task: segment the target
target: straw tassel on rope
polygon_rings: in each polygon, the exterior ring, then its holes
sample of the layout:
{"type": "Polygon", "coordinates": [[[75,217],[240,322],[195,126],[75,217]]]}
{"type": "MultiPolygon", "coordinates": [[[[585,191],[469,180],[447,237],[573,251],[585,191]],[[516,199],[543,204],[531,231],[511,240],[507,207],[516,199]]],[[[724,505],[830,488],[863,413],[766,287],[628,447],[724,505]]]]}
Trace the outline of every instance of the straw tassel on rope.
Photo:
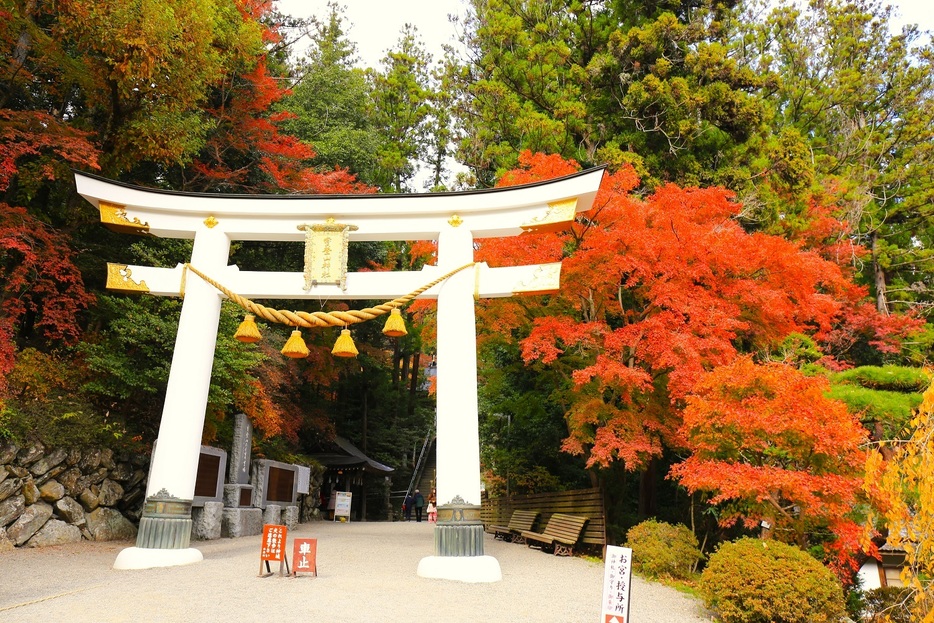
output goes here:
{"type": "Polygon", "coordinates": [[[293,359],[301,358],[305,358],[309,356],[310,352],[305,343],[299,330],[293,330],[288,340],[281,351],[282,354],[293,359]]]}
{"type": "Polygon", "coordinates": [[[253,314],[246,314],[243,320],[239,326],[234,336],[239,341],[246,343],[255,343],[261,339],[261,335],[255,322],[255,318],[253,314]]]}
{"type": "Polygon", "coordinates": [[[341,332],[331,352],[334,355],[340,357],[355,357],[359,354],[351,336],[350,330],[345,328],[341,332]]]}

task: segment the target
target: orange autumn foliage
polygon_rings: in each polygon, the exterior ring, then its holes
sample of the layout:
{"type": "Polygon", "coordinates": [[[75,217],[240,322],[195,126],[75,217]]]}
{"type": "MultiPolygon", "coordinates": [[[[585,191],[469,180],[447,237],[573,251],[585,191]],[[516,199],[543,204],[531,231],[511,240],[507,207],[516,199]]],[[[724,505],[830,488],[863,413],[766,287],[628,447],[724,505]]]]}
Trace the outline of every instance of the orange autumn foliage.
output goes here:
{"type": "Polygon", "coordinates": [[[811,533],[826,526],[837,536],[835,546],[843,578],[856,569],[847,566],[849,553],[858,551],[861,527],[848,516],[857,501],[862,482],[862,468],[867,456],[864,445],[869,435],[843,403],[824,397],[829,385],[824,377],[808,377],[789,365],[778,363],[755,364],[750,357],[740,357],[731,364],[722,366],[703,376],[687,399],[680,431],[691,457],[672,467],[670,475],[693,493],[700,491],[710,493],[709,504],[721,506],[720,525],[729,526],[741,520],[750,529],[766,521],[780,539],[805,546],[811,533]]]}
{"type": "MultiPolygon", "coordinates": [[[[562,395],[569,431],[564,450],[586,455],[590,466],[622,461],[627,469],[639,469],[667,447],[681,447],[678,431],[684,401],[704,372],[732,362],[739,353],[766,350],[791,333],[807,334],[826,347],[827,354],[845,357],[847,345],[859,340],[877,349],[893,347],[912,325],[902,317],[885,319],[865,309],[866,289],[854,285],[840,263],[825,258],[826,247],[816,243],[835,229],[822,217],[813,239],[794,241],[771,235],[745,232],[737,220],[742,206],[723,188],[681,188],[669,183],[643,199],[632,194],[640,180],[629,167],[605,176],[592,209],[561,233],[524,234],[518,238],[480,241],[476,257],[495,266],[563,260],[561,289],[556,295],[484,302],[478,309],[478,325],[529,336],[521,341],[522,355],[528,365],[566,365],[574,384],[562,395]]],[[[578,167],[557,157],[525,152],[520,159],[520,169],[504,176],[503,184],[531,182],[575,172],[578,167]]]]}

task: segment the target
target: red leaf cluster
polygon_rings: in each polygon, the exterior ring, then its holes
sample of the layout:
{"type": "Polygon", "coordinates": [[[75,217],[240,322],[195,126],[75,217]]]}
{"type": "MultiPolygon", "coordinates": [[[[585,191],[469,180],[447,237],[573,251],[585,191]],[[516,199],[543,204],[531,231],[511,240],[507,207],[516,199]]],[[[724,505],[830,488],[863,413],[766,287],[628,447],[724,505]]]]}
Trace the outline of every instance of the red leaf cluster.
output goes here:
{"type": "Polygon", "coordinates": [[[36,111],[16,111],[0,108],[0,192],[7,190],[13,176],[27,174],[33,180],[55,180],[60,173],[68,174],[71,166],[82,166],[98,170],[97,151],[88,139],[89,134],[62,123],[51,115],[36,111]],[[23,169],[28,164],[28,169],[23,169]]]}
{"type": "MultiPolygon", "coordinates": [[[[268,193],[281,191],[305,194],[350,194],[373,193],[376,189],[361,183],[347,170],[317,171],[308,164],[315,154],[312,148],[295,137],[279,133],[278,124],[292,116],[286,112],[271,113],[273,105],[289,93],[269,71],[265,56],[252,60],[252,68],[220,87],[216,98],[220,104],[206,110],[216,119],[216,129],[209,138],[200,158],[192,165],[199,177],[191,182],[211,189],[227,186],[240,192],[268,193]],[[261,177],[254,174],[256,170],[262,172],[261,177]]],[[[238,3],[245,20],[258,21],[272,8],[269,0],[251,0],[238,3]]],[[[263,33],[264,40],[274,42],[280,38],[275,29],[266,27],[263,33]]]]}
{"type": "Polygon", "coordinates": [[[75,343],[81,335],[77,316],[93,302],[94,297],[86,291],[80,272],[72,261],[72,254],[66,238],[31,216],[24,209],[0,203],[0,390],[4,382],[3,377],[13,369],[16,332],[27,314],[34,315],[33,327],[46,339],[61,341],[65,345],[75,343]]]}

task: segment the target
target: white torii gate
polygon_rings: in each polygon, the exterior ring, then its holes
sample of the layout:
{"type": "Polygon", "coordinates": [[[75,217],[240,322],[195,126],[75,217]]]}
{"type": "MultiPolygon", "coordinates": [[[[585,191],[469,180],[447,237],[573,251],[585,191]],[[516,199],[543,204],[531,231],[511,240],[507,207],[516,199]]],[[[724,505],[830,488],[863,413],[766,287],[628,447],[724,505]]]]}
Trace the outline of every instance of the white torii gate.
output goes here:
{"type": "MultiPolygon", "coordinates": [[[[141,188],[82,173],[74,173],[78,192],[99,209],[103,224],[118,232],[195,240],[189,264],[241,296],[260,299],[352,299],[387,300],[416,289],[473,260],[475,238],[511,236],[565,226],[578,212],[590,210],[604,172],[599,168],[544,182],[507,188],[451,193],[403,195],[235,195],[184,193],[141,188]],[[333,221],[354,226],[349,241],[404,240],[438,240],[438,264],[415,271],[346,274],[346,286],[317,284],[307,290],[302,272],[246,272],[228,263],[230,241],[304,241],[306,227],[333,221]]],[[[495,581],[502,578],[497,559],[483,555],[483,530],[479,517],[481,484],[480,480],[474,299],[558,291],[561,262],[537,265],[493,268],[481,263],[459,272],[423,293],[419,298],[437,299],[437,494],[440,505],[435,534],[436,555],[422,559],[418,575],[467,581],[495,581]]],[[[191,510],[222,297],[219,291],[179,265],[174,269],[108,264],[108,289],[179,297],[184,279],[184,297],[157,443],[152,459],[137,544],[119,553],[113,568],[126,569],[181,565],[203,560],[201,552],[190,547],[191,510]]]]}

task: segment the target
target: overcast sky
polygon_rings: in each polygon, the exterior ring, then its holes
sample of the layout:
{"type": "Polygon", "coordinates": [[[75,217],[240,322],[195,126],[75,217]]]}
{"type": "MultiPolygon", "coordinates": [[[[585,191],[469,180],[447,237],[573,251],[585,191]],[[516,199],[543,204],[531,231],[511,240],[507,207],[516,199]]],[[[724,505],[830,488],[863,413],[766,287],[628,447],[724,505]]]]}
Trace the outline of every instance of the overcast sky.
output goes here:
{"type": "MultiPolygon", "coordinates": [[[[448,14],[461,14],[464,10],[463,0],[337,0],[337,4],[345,7],[345,21],[351,23],[347,38],[356,44],[362,65],[366,67],[377,67],[381,58],[395,45],[405,24],[410,23],[416,27],[434,62],[442,57],[442,46],[447,43],[456,44],[457,34],[456,27],[448,21],[448,14]]],[[[328,13],[327,8],[328,0],[277,0],[278,9],[283,13],[301,17],[316,16],[323,19],[328,13]]]]}
{"type": "MultiPolygon", "coordinates": [[[[338,4],[346,7],[345,15],[350,24],[348,39],[356,43],[363,66],[377,67],[385,52],[396,44],[403,25],[411,22],[417,29],[435,62],[441,58],[443,44],[457,42],[457,28],[448,21],[448,14],[462,15],[465,9],[465,0],[337,0],[338,4]]],[[[896,7],[904,23],[918,23],[923,30],[934,31],[934,0],[889,0],[896,7]]],[[[278,9],[284,13],[302,17],[314,16],[323,17],[327,15],[327,0],[278,0],[278,9]]]]}

